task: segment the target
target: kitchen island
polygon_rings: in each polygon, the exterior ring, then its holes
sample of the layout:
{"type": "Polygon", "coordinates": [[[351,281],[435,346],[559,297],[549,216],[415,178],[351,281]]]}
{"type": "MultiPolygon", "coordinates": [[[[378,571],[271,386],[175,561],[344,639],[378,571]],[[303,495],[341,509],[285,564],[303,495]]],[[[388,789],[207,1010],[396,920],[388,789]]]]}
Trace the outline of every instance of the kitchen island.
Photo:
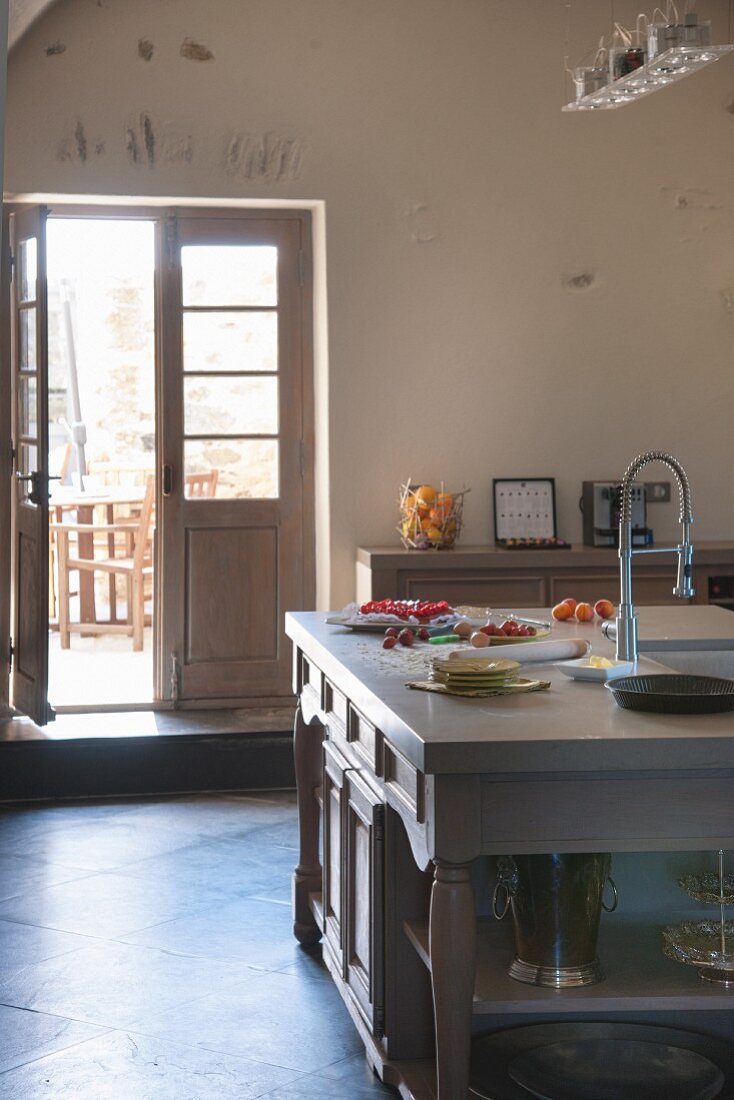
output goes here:
{"type": "MultiPolygon", "coordinates": [[[[301,852],[294,882],[295,935],[305,944],[324,938],[324,956],[378,1073],[408,1100],[467,1100],[472,1031],[482,1031],[482,1019],[506,1014],[585,1013],[729,1010],[733,994],[700,982],[695,973],[664,959],[649,931],[616,926],[606,948],[608,980],[598,985],[561,991],[525,986],[506,977],[507,942],[495,923],[484,919],[481,874],[488,856],[544,852],[682,852],[734,847],[734,715],[674,716],[623,712],[602,685],[573,682],[551,666],[530,666],[535,676],[552,681],[549,692],[485,699],[449,698],[406,688],[406,681],[425,678],[422,667],[437,650],[430,646],[383,651],[381,637],[326,625],[324,613],[295,613],[287,616],[287,632],[294,644],[295,687],[299,697],[295,736],[301,852]]],[[[641,609],[642,669],[653,669],[656,642],[672,651],[734,651],[734,616],[720,608],[641,609]]],[[[614,655],[597,624],[557,623],[554,637],[588,637],[598,655],[614,655]]]]}

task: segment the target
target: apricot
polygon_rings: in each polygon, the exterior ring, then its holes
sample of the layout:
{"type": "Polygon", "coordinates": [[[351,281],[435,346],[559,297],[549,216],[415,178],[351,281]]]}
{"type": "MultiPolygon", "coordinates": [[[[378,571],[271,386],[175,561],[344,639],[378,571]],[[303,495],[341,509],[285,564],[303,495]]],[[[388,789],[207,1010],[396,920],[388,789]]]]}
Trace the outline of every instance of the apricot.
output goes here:
{"type": "Polygon", "coordinates": [[[613,617],[615,613],[615,606],[609,599],[600,599],[595,603],[594,608],[597,615],[602,619],[608,619],[613,617]]]}
{"type": "Polygon", "coordinates": [[[553,607],[552,612],[552,617],[558,621],[564,621],[569,619],[573,615],[573,610],[568,602],[561,602],[553,607]]]}
{"type": "Polygon", "coordinates": [[[415,493],[415,497],[419,507],[422,508],[430,509],[436,499],[437,494],[435,489],[428,485],[422,485],[415,493]]]}
{"type": "Polygon", "coordinates": [[[570,596],[569,598],[565,598],[562,602],[569,605],[571,609],[571,613],[575,612],[578,601],[570,596]]]}
{"type": "Polygon", "coordinates": [[[595,615],[594,609],[589,603],[581,602],[577,604],[575,611],[575,617],[578,622],[589,622],[593,620],[595,615]]]}

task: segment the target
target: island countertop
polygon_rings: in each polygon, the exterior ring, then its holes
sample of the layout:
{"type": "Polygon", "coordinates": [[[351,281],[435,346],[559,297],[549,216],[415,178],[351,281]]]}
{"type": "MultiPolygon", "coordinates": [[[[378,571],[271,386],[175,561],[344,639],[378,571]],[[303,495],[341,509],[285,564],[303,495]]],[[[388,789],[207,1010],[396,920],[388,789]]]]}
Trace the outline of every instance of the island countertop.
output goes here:
{"type": "MultiPolygon", "coordinates": [[[[426,774],[586,772],[705,771],[734,769],[734,713],[692,716],[647,714],[620,709],[602,684],[572,681],[550,664],[529,664],[527,675],[552,682],[549,691],[482,699],[451,697],[406,688],[407,681],[426,678],[431,657],[447,650],[421,643],[410,649],[382,650],[382,635],[326,625],[324,612],[288,613],[286,630],[296,646],[314,661],[328,679],[341,685],[354,706],[389,739],[420,772],[426,774]]],[[[639,613],[640,648],[665,662],[665,651],[734,649],[734,615],[718,607],[642,608],[639,613]]],[[[599,621],[591,624],[553,623],[552,638],[581,637],[591,642],[595,654],[613,657],[614,647],[602,634],[599,621]]],[[[642,656],[637,671],[668,671],[649,656],[642,656]]],[[[536,608],[525,613],[533,620],[550,616],[536,608]]],[[[513,646],[497,647],[498,655],[512,657],[513,646]]]]}

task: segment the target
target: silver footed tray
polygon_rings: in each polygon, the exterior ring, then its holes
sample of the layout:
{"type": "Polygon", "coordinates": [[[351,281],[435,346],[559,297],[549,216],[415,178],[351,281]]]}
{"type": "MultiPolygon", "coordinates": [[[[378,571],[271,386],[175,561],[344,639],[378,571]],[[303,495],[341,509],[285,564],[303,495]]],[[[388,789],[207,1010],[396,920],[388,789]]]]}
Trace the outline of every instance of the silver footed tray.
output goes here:
{"type": "Polygon", "coordinates": [[[663,931],[664,951],[667,957],[682,963],[699,967],[700,977],[706,980],[726,985],[734,985],[734,921],[705,920],[685,922],[678,925],[666,927],[663,931]]]}
{"type": "Polygon", "coordinates": [[[696,874],[688,874],[678,880],[678,885],[687,892],[690,897],[707,904],[717,904],[730,905],[734,904],[734,874],[730,873],[723,876],[723,882],[717,872],[703,872],[696,874]]]}

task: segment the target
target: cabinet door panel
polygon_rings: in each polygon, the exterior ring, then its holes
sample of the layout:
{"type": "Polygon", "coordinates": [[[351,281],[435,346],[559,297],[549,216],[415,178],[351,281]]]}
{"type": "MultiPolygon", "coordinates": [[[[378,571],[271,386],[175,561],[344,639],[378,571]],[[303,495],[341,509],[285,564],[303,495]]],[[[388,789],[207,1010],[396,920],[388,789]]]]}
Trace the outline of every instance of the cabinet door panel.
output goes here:
{"type": "Polygon", "coordinates": [[[382,918],[384,907],[384,805],[357,771],[349,771],[346,777],[346,828],[347,902],[345,956],[346,979],[350,990],[365,1020],[376,1037],[381,1037],[384,1029],[384,931],[382,918]]]}
{"type": "Polygon", "coordinates": [[[346,761],[327,741],[324,746],[323,809],[323,905],[326,942],[343,975],[344,971],[344,938],[343,917],[344,895],[344,861],[343,841],[345,822],[344,800],[345,796],[344,785],[346,761]]]}

